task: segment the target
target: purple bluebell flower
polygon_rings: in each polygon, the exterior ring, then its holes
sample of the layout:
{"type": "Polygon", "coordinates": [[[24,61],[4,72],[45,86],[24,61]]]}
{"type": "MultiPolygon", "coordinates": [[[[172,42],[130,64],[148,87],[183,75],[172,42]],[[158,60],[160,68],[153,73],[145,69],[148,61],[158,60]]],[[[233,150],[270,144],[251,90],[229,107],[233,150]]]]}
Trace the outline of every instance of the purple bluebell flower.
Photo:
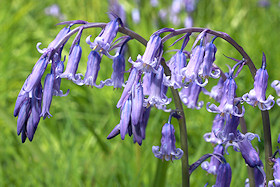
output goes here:
{"type": "Polygon", "coordinates": [[[42,91],[42,87],[40,83],[39,83],[36,88],[35,88],[30,92],[28,97],[25,97],[25,99],[22,103],[19,110],[18,114],[17,127],[17,135],[21,134],[22,142],[23,144],[28,136],[30,141],[32,141],[35,132],[40,119],[41,107],[42,91]]]}
{"type": "Polygon", "coordinates": [[[82,48],[80,47],[79,42],[73,47],[73,49],[69,56],[68,62],[66,68],[66,69],[63,73],[58,76],[61,78],[66,78],[73,81],[76,84],[81,85],[82,82],[81,77],[83,75],[79,74],[76,74],[81,57],[82,52],[82,48]]]}
{"type": "Polygon", "coordinates": [[[43,54],[34,66],[32,72],[27,79],[28,79],[23,88],[24,93],[25,92],[29,92],[35,88],[39,83],[40,82],[43,75],[47,67],[48,63],[48,59],[45,54],[44,56],[43,54]]]}
{"type": "Polygon", "coordinates": [[[213,186],[218,187],[230,187],[231,180],[232,174],[231,168],[229,164],[230,163],[221,163],[218,168],[217,172],[217,176],[215,185],[213,186]]]}
{"type": "Polygon", "coordinates": [[[40,116],[41,116],[45,119],[47,117],[52,116],[49,111],[52,100],[53,92],[54,79],[55,79],[53,74],[47,74],[45,78],[43,93],[43,101],[42,112],[40,116]]]}
{"type": "Polygon", "coordinates": [[[222,142],[223,141],[219,138],[218,137],[218,133],[222,130],[224,126],[224,122],[225,120],[224,116],[223,116],[219,114],[217,114],[214,119],[213,122],[212,130],[211,133],[207,133],[203,136],[206,142],[210,142],[214,144],[221,144],[222,142]]]}
{"type": "Polygon", "coordinates": [[[214,78],[218,78],[220,74],[220,70],[216,70],[215,73],[212,73],[213,69],[214,70],[213,66],[212,66],[215,60],[215,56],[217,49],[215,45],[213,43],[216,38],[217,37],[214,37],[211,42],[206,44],[205,49],[205,53],[202,64],[200,68],[199,75],[204,78],[207,79],[210,77],[214,78]]]}
{"type": "Polygon", "coordinates": [[[142,83],[137,83],[139,84],[135,84],[132,89],[132,102],[131,117],[131,121],[132,125],[138,125],[139,122],[142,116],[143,108],[144,101],[143,88],[141,84],[142,83]]]}
{"type": "Polygon", "coordinates": [[[280,158],[276,158],[275,160],[275,158],[271,160],[274,162],[273,169],[273,174],[274,180],[269,181],[268,186],[269,187],[274,187],[274,183],[275,185],[275,187],[276,187],[280,186],[280,158]]]}
{"type": "Polygon", "coordinates": [[[260,187],[265,187],[266,185],[266,174],[265,174],[262,161],[261,162],[260,166],[254,168],[254,172],[255,186],[260,187]]]}
{"type": "Polygon", "coordinates": [[[157,146],[153,146],[152,149],[153,152],[155,156],[156,157],[163,160],[164,159],[167,161],[171,160],[176,160],[180,159],[183,155],[183,151],[179,148],[176,148],[175,143],[176,142],[175,137],[175,130],[172,124],[168,123],[166,123],[162,128],[162,134],[161,143],[161,147],[157,146]]]}
{"type": "Polygon", "coordinates": [[[158,53],[161,53],[161,46],[162,44],[160,36],[157,34],[153,34],[150,38],[150,40],[148,41],[146,49],[143,55],[144,56],[139,55],[138,54],[137,59],[134,63],[130,57],[128,61],[133,64],[134,67],[145,72],[149,72],[155,68],[159,63],[157,58],[160,54],[158,53]]]}
{"type": "Polygon", "coordinates": [[[132,68],[127,82],[123,91],[122,95],[117,104],[117,108],[118,108],[122,107],[125,101],[129,96],[131,94],[131,90],[134,84],[136,84],[139,78],[139,73],[137,69],[136,68],[132,68]]]}
{"type": "Polygon", "coordinates": [[[195,4],[196,0],[184,0],[186,12],[189,13],[193,12],[195,9],[195,4]]]}
{"type": "Polygon", "coordinates": [[[144,106],[154,105],[155,106],[160,109],[164,106],[165,106],[171,102],[171,98],[168,98],[163,92],[162,87],[164,76],[163,67],[160,65],[156,71],[157,71],[156,73],[152,73],[151,78],[151,84],[149,96],[146,100],[145,98],[144,106]]]}
{"type": "Polygon", "coordinates": [[[240,151],[244,159],[246,164],[253,168],[259,166],[261,166],[262,163],[260,159],[259,155],[255,149],[253,147],[251,143],[252,140],[256,137],[260,140],[259,136],[256,134],[250,133],[246,133],[244,136],[242,133],[238,132],[237,134],[237,138],[231,143],[228,142],[226,146],[226,151],[229,146],[233,146],[234,150],[236,151],[240,151]]]}
{"type": "Polygon", "coordinates": [[[29,93],[28,93],[24,91],[24,87],[26,87],[26,85],[29,79],[29,76],[25,81],[25,82],[22,87],[19,93],[15,104],[14,113],[14,117],[18,116],[19,111],[24,101],[28,99],[29,97],[29,93]]]}
{"type": "Polygon", "coordinates": [[[64,69],[64,61],[66,60],[62,61],[59,59],[58,59],[54,61],[55,65],[55,78],[53,88],[53,94],[54,96],[58,96],[63,97],[68,95],[69,93],[69,88],[65,94],[64,94],[62,90],[60,90],[61,82],[61,78],[58,76],[63,73],[64,69]]]}
{"type": "MultiPolygon", "coordinates": [[[[216,175],[217,173],[218,167],[219,169],[220,161],[214,156],[212,156],[210,162],[206,161],[201,164],[202,169],[206,170],[207,172],[211,174],[216,175]]],[[[214,149],[214,150],[213,154],[217,154],[224,155],[224,148],[222,144],[217,145],[214,149]]]]}
{"type": "Polygon", "coordinates": [[[182,6],[182,0],[173,0],[172,3],[171,8],[170,6],[170,11],[172,15],[176,15],[180,13],[182,6]]]}
{"type": "Polygon", "coordinates": [[[235,104],[235,98],[237,86],[233,77],[233,72],[236,67],[242,63],[244,62],[242,61],[241,61],[233,67],[228,76],[228,77],[224,83],[223,90],[223,94],[219,107],[218,107],[214,104],[207,103],[206,109],[210,112],[217,113],[223,113],[221,114],[227,113],[240,117],[241,117],[244,115],[245,111],[244,107],[242,105],[242,110],[240,114],[238,108],[235,104]]]}
{"type": "MultiPolygon", "coordinates": [[[[280,97],[280,81],[279,80],[275,80],[271,83],[271,87],[275,89],[277,96],[280,97]]],[[[280,100],[279,97],[276,101],[277,105],[280,106],[280,100]]]]}
{"type": "Polygon", "coordinates": [[[185,37],[181,48],[171,59],[167,65],[169,66],[171,73],[171,84],[175,90],[182,87],[182,83],[183,75],[181,72],[181,68],[182,69],[186,66],[187,62],[187,58],[183,51],[189,40],[189,38],[190,34],[188,32],[185,37]]]}
{"type": "Polygon", "coordinates": [[[91,51],[88,57],[87,68],[83,82],[84,85],[88,85],[97,87],[98,88],[102,88],[104,85],[105,84],[101,81],[99,85],[96,84],[96,80],[97,80],[98,73],[100,69],[101,58],[98,52],[94,51],[91,51]]]}
{"type": "MultiPolygon", "coordinates": [[[[38,52],[42,54],[47,52],[48,50],[52,50],[61,40],[62,39],[71,31],[70,28],[70,26],[66,26],[68,27],[64,27],[57,35],[53,41],[49,44],[47,48],[41,49],[38,47],[42,44],[40,42],[36,45],[38,52]]],[[[67,42],[67,39],[61,47],[60,47],[59,51],[61,51],[61,50],[66,42],[67,42]]]]}
{"type": "MultiPolygon", "coordinates": [[[[204,102],[202,101],[198,102],[198,98],[202,88],[194,82],[190,82],[192,83],[189,83],[188,87],[183,87],[182,89],[179,93],[181,99],[184,104],[185,105],[189,108],[194,109],[194,108],[200,110],[203,105],[204,102]]],[[[201,82],[201,81],[200,77],[198,81],[201,82]]]]}
{"type": "Polygon", "coordinates": [[[223,91],[224,81],[222,77],[221,77],[218,82],[218,84],[212,87],[211,92],[209,92],[205,89],[202,89],[203,93],[210,96],[211,99],[212,97],[215,101],[220,102],[221,102],[221,99],[223,95],[223,91]]]}
{"type": "Polygon", "coordinates": [[[87,37],[86,41],[90,46],[91,49],[98,51],[102,53],[111,58],[114,58],[109,54],[109,50],[111,46],[111,44],[113,40],[116,36],[118,31],[119,26],[119,22],[121,22],[120,18],[115,18],[114,20],[110,21],[102,31],[99,36],[95,38],[94,42],[91,42],[90,39],[91,35],[88,37],[87,37]]]}
{"type": "Polygon", "coordinates": [[[266,59],[265,54],[263,54],[262,67],[258,70],[257,71],[254,80],[254,90],[253,88],[250,92],[243,95],[242,99],[254,107],[258,105],[259,109],[263,111],[268,110],[270,110],[273,106],[275,102],[273,96],[269,95],[267,99],[265,95],[267,87],[268,75],[266,68],[265,70],[266,64],[266,59]]]}
{"type": "Polygon", "coordinates": [[[208,83],[206,82],[202,84],[197,81],[198,77],[199,69],[203,61],[204,56],[204,52],[205,50],[203,45],[202,44],[203,42],[201,41],[200,45],[196,46],[193,51],[191,55],[190,60],[186,67],[181,70],[182,74],[184,75],[187,82],[194,81],[199,85],[202,87],[203,87],[208,83]]]}
{"type": "Polygon", "coordinates": [[[131,95],[124,103],[123,107],[121,109],[121,113],[120,126],[120,130],[121,138],[123,141],[128,130],[128,126],[130,122],[131,114],[131,109],[132,105],[131,100],[131,95]]]}
{"type": "Polygon", "coordinates": [[[191,16],[187,16],[185,19],[184,24],[185,28],[188,28],[193,27],[193,18],[191,16]]]}
{"type": "Polygon", "coordinates": [[[226,123],[225,124],[224,128],[220,131],[218,132],[217,136],[225,142],[228,141],[232,141],[236,139],[238,133],[237,128],[239,124],[239,118],[240,117],[229,114],[225,114],[224,117],[226,123]]]}

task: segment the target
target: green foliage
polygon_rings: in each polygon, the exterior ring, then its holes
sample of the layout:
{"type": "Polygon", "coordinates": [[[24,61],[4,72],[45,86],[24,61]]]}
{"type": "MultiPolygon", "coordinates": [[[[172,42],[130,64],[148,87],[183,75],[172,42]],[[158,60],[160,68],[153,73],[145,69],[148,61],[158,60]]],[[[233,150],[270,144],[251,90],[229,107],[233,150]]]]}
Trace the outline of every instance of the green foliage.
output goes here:
{"type": "MultiPolygon", "coordinates": [[[[169,114],[153,109],[148,125],[146,139],[141,147],[133,143],[132,138],[127,137],[123,142],[119,136],[111,140],[106,140],[107,136],[119,121],[119,111],[115,106],[121,94],[121,90],[113,90],[110,86],[99,90],[95,88],[77,86],[66,80],[62,80],[62,90],[70,89],[70,93],[66,98],[54,97],[50,111],[53,116],[51,119],[41,120],[32,143],[28,142],[22,144],[20,138],[16,134],[16,120],[13,116],[13,109],[17,95],[25,79],[40,56],[37,52],[35,47],[37,42],[43,42],[42,47],[46,47],[54,38],[62,27],[54,25],[60,21],[56,18],[44,15],[44,9],[56,2],[60,7],[67,20],[76,20],[81,19],[93,22],[105,22],[109,20],[106,15],[108,5],[107,1],[68,0],[67,2],[49,0],[41,1],[29,0],[25,1],[15,0],[1,0],[0,5],[0,83],[0,127],[1,131],[0,142],[0,186],[151,186],[159,181],[166,186],[180,186],[181,180],[181,171],[180,160],[168,164],[160,162],[152,153],[152,145],[160,145],[161,130],[162,126],[167,120],[169,114]],[[158,170],[167,171],[158,174],[158,170]]],[[[255,0],[241,1],[212,0],[212,1],[200,0],[193,15],[194,21],[194,26],[205,27],[228,33],[242,46],[255,63],[258,69],[261,64],[262,51],[266,52],[267,60],[267,68],[270,74],[269,82],[280,78],[278,72],[280,65],[276,59],[280,59],[278,35],[280,16],[280,9],[276,1],[272,1],[272,6],[267,8],[259,7],[255,0]]],[[[204,107],[201,111],[186,110],[187,126],[189,137],[189,160],[191,164],[203,155],[212,151],[212,145],[203,141],[203,134],[211,131],[212,122],[214,115],[207,112],[204,107]]],[[[130,15],[132,8],[138,6],[132,1],[120,0],[128,13],[127,18],[127,26],[147,39],[153,32],[162,27],[173,27],[169,21],[163,22],[156,22],[160,8],[168,8],[170,1],[160,1],[160,7],[154,8],[150,7],[149,0],[141,1],[141,20],[139,24],[132,23],[130,15]]],[[[229,154],[225,157],[231,165],[233,173],[232,180],[232,186],[242,186],[247,176],[245,164],[240,154],[229,148],[229,154]]],[[[235,49],[218,38],[215,42],[218,50],[216,63],[226,70],[225,64],[233,65],[233,63],[222,55],[241,58],[235,49]]],[[[259,110],[246,105],[246,113],[245,118],[249,130],[262,136],[261,114],[259,110]]],[[[239,97],[253,87],[253,82],[248,69],[244,68],[237,80],[239,97]]],[[[191,186],[202,186],[206,183],[213,184],[216,179],[199,168],[191,175],[191,186]]],[[[84,32],[81,44],[83,48],[82,60],[79,71],[84,72],[86,68],[87,55],[91,52],[85,41],[86,35],[97,35],[100,29],[91,29],[84,32]]],[[[271,111],[272,138],[273,146],[276,147],[276,142],[279,131],[279,109],[276,105],[271,111]]],[[[144,47],[132,40],[129,44],[130,57],[135,60],[138,53],[143,54],[144,47]]],[[[108,60],[103,60],[99,80],[110,77],[112,63],[108,60]]],[[[263,143],[254,142],[254,146],[258,146],[262,159],[264,159],[263,143]]],[[[178,134],[179,130],[175,120],[172,122],[178,134]]],[[[275,95],[274,91],[269,87],[267,93],[275,95]]],[[[210,100],[206,96],[201,96],[200,100],[210,100]]],[[[181,20],[185,17],[187,13],[181,13],[181,20]]],[[[68,44],[64,53],[67,54],[70,44],[68,44]]],[[[171,57],[170,53],[165,55],[167,60],[171,57]]]]}

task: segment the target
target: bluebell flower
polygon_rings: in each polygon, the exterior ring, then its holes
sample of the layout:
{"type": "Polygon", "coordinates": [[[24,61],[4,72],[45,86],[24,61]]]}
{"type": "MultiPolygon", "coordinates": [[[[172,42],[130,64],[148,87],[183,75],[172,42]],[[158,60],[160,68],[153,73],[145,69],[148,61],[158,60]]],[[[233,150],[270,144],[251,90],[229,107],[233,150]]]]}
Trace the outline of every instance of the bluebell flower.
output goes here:
{"type": "Polygon", "coordinates": [[[256,134],[250,133],[246,133],[244,136],[242,133],[238,132],[237,134],[237,138],[231,143],[228,142],[226,146],[226,151],[229,146],[233,146],[234,150],[236,151],[240,151],[244,159],[246,164],[253,168],[259,166],[261,166],[262,163],[260,159],[259,155],[255,149],[253,147],[251,143],[252,140],[256,137],[260,140],[259,136],[256,134]]]}
{"type": "Polygon", "coordinates": [[[54,79],[55,79],[53,74],[47,74],[45,78],[44,84],[43,95],[43,101],[42,112],[40,116],[41,116],[45,119],[48,116],[52,116],[49,111],[52,100],[53,93],[54,79]]]}
{"type": "Polygon", "coordinates": [[[201,84],[198,80],[198,75],[200,67],[203,61],[204,55],[205,50],[203,45],[202,44],[203,42],[201,41],[200,45],[196,46],[193,50],[191,55],[190,60],[185,68],[181,69],[181,72],[184,76],[186,81],[188,82],[192,81],[196,82],[199,86],[203,87],[208,83],[206,82],[201,84]]]}
{"type": "Polygon", "coordinates": [[[143,110],[144,98],[143,92],[143,88],[141,84],[142,83],[137,83],[139,84],[135,84],[132,89],[132,102],[131,117],[131,121],[132,125],[137,125],[139,122],[142,115],[143,110]]]}
{"type": "Polygon", "coordinates": [[[208,80],[209,77],[216,78],[218,78],[220,75],[220,70],[215,70],[212,66],[215,60],[215,56],[217,49],[215,45],[213,43],[216,38],[215,36],[211,42],[206,44],[205,49],[205,54],[198,74],[202,77],[208,80]],[[214,73],[211,72],[214,70],[214,73]]]}
{"type": "Polygon", "coordinates": [[[48,58],[45,56],[48,54],[43,54],[34,66],[32,72],[27,79],[28,79],[25,84],[23,88],[24,93],[25,92],[29,92],[35,88],[39,83],[40,82],[43,75],[47,67],[48,63],[48,58]]]}
{"type": "Polygon", "coordinates": [[[225,119],[223,115],[217,114],[214,119],[213,122],[212,129],[211,133],[205,133],[204,136],[203,136],[206,142],[210,142],[214,144],[221,144],[222,142],[222,141],[219,137],[218,139],[218,134],[224,127],[224,123],[225,119]]]}
{"type": "Polygon", "coordinates": [[[171,72],[171,86],[175,89],[181,88],[183,84],[182,83],[183,75],[181,71],[186,65],[187,63],[187,58],[183,51],[189,40],[189,38],[190,34],[188,32],[185,37],[181,48],[171,59],[168,64],[167,64],[171,72]]]}
{"type": "Polygon", "coordinates": [[[271,160],[274,162],[273,169],[273,174],[274,180],[269,181],[268,186],[269,187],[274,187],[275,184],[275,187],[276,187],[280,186],[280,158],[276,158],[275,160],[275,158],[271,160]]]}
{"type": "Polygon", "coordinates": [[[140,10],[137,8],[133,8],[131,12],[131,15],[133,23],[138,24],[139,23],[141,19],[140,14],[140,10]]]}
{"type": "Polygon", "coordinates": [[[113,40],[116,36],[118,31],[119,26],[119,22],[121,22],[120,18],[115,18],[115,19],[106,24],[106,26],[102,31],[99,36],[95,38],[94,42],[91,42],[90,39],[91,35],[87,37],[86,41],[90,46],[91,49],[98,51],[102,53],[111,58],[115,58],[109,54],[109,50],[111,46],[111,44],[113,40]]]}
{"type": "Polygon", "coordinates": [[[232,175],[231,167],[230,167],[229,163],[221,163],[218,168],[217,172],[217,176],[215,185],[212,187],[230,187],[230,186],[232,175]]]}
{"type": "Polygon", "coordinates": [[[259,109],[263,111],[268,110],[270,110],[273,106],[275,102],[273,96],[269,95],[267,99],[265,95],[267,87],[268,75],[266,68],[266,58],[264,54],[263,55],[262,67],[258,70],[257,71],[254,80],[254,90],[253,88],[250,92],[243,95],[242,98],[245,101],[249,104],[255,107],[256,106],[258,105],[259,109]]]}
{"type": "Polygon", "coordinates": [[[165,94],[162,89],[162,85],[164,80],[164,76],[165,76],[163,71],[164,71],[162,66],[160,65],[156,71],[156,73],[152,73],[151,78],[151,84],[149,96],[145,101],[144,105],[146,106],[153,105],[160,109],[164,106],[165,106],[171,102],[171,98],[168,98],[165,94]]]}
{"type": "Polygon", "coordinates": [[[144,72],[149,72],[154,71],[154,70],[159,64],[160,63],[158,58],[162,50],[162,44],[160,36],[158,34],[155,34],[151,35],[151,36],[149,41],[148,41],[146,49],[143,55],[144,56],[139,55],[138,54],[137,59],[135,62],[130,58],[127,60],[138,70],[140,70],[144,72]]]}
{"type": "Polygon", "coordinates": [[[176,142],[175,137],[175,130],[172,124],[168,123],[166,123],[162,128],[162,134],[161,143],[161,147],[157,146],[153,146],[152,149],[153,152],[155,156],[156,157],[163,160],[164,159],[167,161],[171,160],[176,160],[180,159],[183,155],[183,151],[179,148],[176,148],[175,143],[176,142]]]}
{"type": "MultiPolygon", "coordinates": [[[[271,83],[271,87],[275,89],[277,96],[280,97],[280,81],[279,80],[275,80],[271,83]]],[[[276,101],[277,105],[279,105],[280,107],[280,101],[279,97],[276,101]]]]}
{"type": "Polygon", "coordinates": [[[83,82],[84,85],[88,85],[97,87],[98,88],[102,88],[104,85],[105,84],[101,81],[99,85],[96,84],[96,80],[97,80],[98,73],[100,69],[101,58],[98,52],[94,51],[91,51],[88,57],[87,67],[85,75],[83,82]]]}
{"type": "Polygon", "coordinates": [[[220,113],[225,114],[223,113],[228,113],[235,116],[241,117],[244,115],[245,111],[244,107],[242,105],[242,110],[240,114],[239,111],[239,110],[235,103],[235,98],[237,86],[235,81],[233,77],[233,73],[235,68],[241,63],[243,63],[243,61],[241,61],[232,68],[229,73],[228,77],[224,83],[223,89],[223,93],[219,107],[218,107],[214,104],[207,103],[206,109],[210,112],[216,113],[220,113]]]}
{"type": "Polygon", "coordinates": [[[119,100],[117,104],[117,108],[118,108],[122,107],[125,101],[129,96],[131,94],[131,90],[133,86],[133,85],[137,83],[139,79],[139,73],[137,69],[136,68],[132,68],[127,82],[124,89],[120,99],[119,100]]]}
{"type": "MultiPolygon", "coordinates": [[[[48,46],[48,47],[41,50],[39,47],[41,44],[40,42],[36,44],[38,45],[36,46],[39,53],[40,52],[42,54],[47,52],[48,50],[52,50],[61,40],[62,39],[71,31],[70,28],[70,26],[66,26],[68,27],[65,27],[59,32],[55,38],[48,46]]],[[[61,50],[64,46],[64,44],[68,41],[66,40],[61,46],[59,50],[60,52],[61,50]]]]}
{"type": "MultiPolygon", "coordinates": [[[[214,156],[212,156],[210,162],[206,161],[201,164],[202,169],[206,170],[209,173],[215,175],[217,174],[217,171],[221,162],[214,156]]],[[[215,147],[214,146],[214,150],[213,154],[217,154],[224,155],[224,148],[222,144],[220,144],[215,147]]]]}
{"type": "Polygon", "coordinates": [[[223,129],[217,133],[217,136],[224,142],[228,141],[232,141],[236,139],[238,133],[237,128],[239,124],[239,117],[237,116],[232,115],[228,114],[225,114],[224,117],[225,121],[225,125],[223,129]]]}
{"type": "MultiPolygon", "coordinates": [[[[198,98],[202,88],[194,82],[190,83],[189,83],[188,87],[183,87],[181,91],[179,93],[181,99],[184,105],[185,105],[189,108],[194,109],[194,108],[200,110],[204,103],[203,101],[198,102],[198,98]]],[[[200,77],[198,81],[201,82],[201,81],[200,77]]]]}
{"type": "Polygon", "coordinates": [[[121,109],[121,113],[120,126],[120,131],[121,139],[124,140],[125,136],[128,131],[128,126],[130,122],[131,114],[131,109],[132,105],[131,100],[131,96],[129,96],[129,97],[124,103],[124,104],[121,109]]]}
{"type": "Polygon", "coordinates": [[[218,84],[212,87],[211,92],[209,92],[205,89],[202,89],[203,93],[210,96],[211,99],[212,97],[215,101],[220,102],[221,102],[221,99],[223,95],[223,91],[224,81],[222,77],[221,77],[218,82],[218,84]]]}
{"type": "Polygon", "coordinates": [[[17,135],[21,134],[22,142],[23,144],[28,136],[28,138],[31,142],[32,140],[35,132],[40,119],[41,107],[42,91],[42,87],[40,83],[39,83],[36,88],[35,88],[30,92],[28,97],[25,97],[24,101],[21,104],[18,112],[17,129],[17,135]]]}
{"type": "Polygon", "coordinates": [[[62,61],[61,62],[60,58],[54,61],[55,65],[55,78],[53,88],[53,94],[54,96],[58,96],[63,97],[68,95],[69,93],[69,88],[65,94],[64,94],[62,90],[60,90],[61,82],[61,78],[58,76],[63,73],[64,69],[64,61],[66,60],[62,61]]]}
{"type": "Polygon", "coordinates": [[[261,162],[260,166],[254,168],[254,172],[255,186],[259,187],[263,187],[266,186],[266,174],[265,174],[262,161],[261,162]]]}
{"type": "Polygon", "coordinates": [[[58,76],[61,78],[66,78],[73,81],[75,83],[81,86],[82,82],[81,78],[82,74],[76,74],[81,57],[82,51],[82,50],[79,44],[77,43],[73,48],[73,49],[69,56],[68,62],[66,68],[66,69],[63,73],[58,76]]]}

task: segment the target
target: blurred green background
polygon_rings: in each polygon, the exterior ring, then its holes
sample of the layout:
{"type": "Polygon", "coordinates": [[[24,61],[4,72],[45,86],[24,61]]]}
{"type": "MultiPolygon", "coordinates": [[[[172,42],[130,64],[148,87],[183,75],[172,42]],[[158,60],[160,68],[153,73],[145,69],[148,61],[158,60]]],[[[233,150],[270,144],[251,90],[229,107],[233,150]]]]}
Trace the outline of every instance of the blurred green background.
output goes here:
{"type": "MultiPolygon", "coordinates": [[[[37,42],[42,42],[42,47],[46,47],[55,37],[62,27],[54,25],[63,20],[86,20],[90,22],[109,22],[107,14],[109,3],[105,1],[70,0],[66,1],[42,0],[0,0],[0,127],[1,131],[0,142],[0,186],[157,186],[181,186],[181,170],[180,161],[167,163],[155,158],[152,152],[152,145],[160,145],[161,129],[168,118],[168,113],[152,109],[146,133],[146,138],[141,147],[133,143],[132,138],[127,137],[123,142],[119,136],[111,140],[106,140],[107,136],[119,121],[119,110],[115,107],[121,94],[121,90],[113,90],[112,86],[101,89],[86,87],[80,87],[67,80],[62,80],[62,90],[70,89],[70,93],[66,98],[54,97],[50,111],[53,117],[45,120],[41,120],[32,143],[27,141],[23,145],[16,133],[17,118],[13,118],[13,110],[17,96],[25,79],[40,56],[36,49],[37,42]],[[60,8],[60,17],[45,15],[45,9],[56,3],[60,8]]],[[[279,49],[280,13],[279,1],[270,1],[270,6],[262,7],[256,0],[200,0],[192,16],[195,27],[206,27],[214,30],[226,32],[242,46],[252,59],[258,69],[261,65],[262,52],[266,53],[269,76],[269,84],[275,79],[279,79],[280,57],[279,49]]],[[[187,14],[183,7],[177,18],[182,20],[178,25],[174,25],[169,19],[159,20],[159,10],[167,10],[171,5],[173,1],[159,0],[158,7],[152,7],[149,0],[138,1],[119,0],[126,12],[126,25],[147,39],[155,31],[163,27],[180,28],[184,26],[183,21],[187,14]],[[131,13],[134,8],[139,8],[141,18],[139,23],[133,23],[131,13]]],[[[203,134],[211,131],[212,121],[215,115],[208,113],[204,106],[200,111],[186,109],[187,126],[189,145],[189,160],[191,164],[203,155],[213,151],[213,145],[204,141],[203,134]]],[[[245,164],[240,154],[229,147],[229,155],[225,155],[232,168],[232,186],[243,186],[247,176],[245,164]]],[[[216,39],[215,43],[218,49],[215,62],[224,70],[228,70],[225,64],[233,65],[233,62],[223,56],[225,55],[240,59],[241,57],[234,48],[220,39],[216,39]]],[[[245,118],[249,131],[259,134],[263,140],[260,109],[245,105],[246,111],[245,118]]],[[[236,80],[238,86],[237,95],[241,96],[253,88],[253,80],[246,66],[236,80]]],[[[191,186],[204,186],[208,181],[211,186],[215,183],[215,177],[208,174],[199,167],[191,176],[191,186]]],[[[99,33],[101,29],[90,29],[84,32],[81,44],[83,48],[82,60],[78,71],[84,73],[86,68],[86,62],[90,49],[84,39],[91,34],[95,36],[99,33]]],[[[280,111],[277,105],[270,112],[272,131],[273,150],[275,150],[280,124],[279,117],[280,111]]],[[[104,57],[98,80],[103,80],[111,76],[111,62],[104,57]]],[[[136,59],[137,54],[143,54],[145,48],[135,41],[130,41],[128,50],[132,59],[136,59]]],[[[258,148],[262,161],[264,158],[263,141],[258,142],[254,140],[253,145],[258,148]]],[[[177,138],[177,148],[179,145],[177,121],[173,120],[177,138]]],[[[267,95],[272,94],[277,98],[274,90],[268,85],[267,95]]],[[[215,102],[201,94],[200,100],[215,102]]],[[[207,87],[208,91],[217,81],[213,80],[207,87]]],[[[169,60],[173,53],[167,53],[164,57],[169,60]]],[[[69,52],[70,43],[65,48],[65,55],[69,52]]],[[[180,41],[177,46],[181,45],[180,41]]]]}

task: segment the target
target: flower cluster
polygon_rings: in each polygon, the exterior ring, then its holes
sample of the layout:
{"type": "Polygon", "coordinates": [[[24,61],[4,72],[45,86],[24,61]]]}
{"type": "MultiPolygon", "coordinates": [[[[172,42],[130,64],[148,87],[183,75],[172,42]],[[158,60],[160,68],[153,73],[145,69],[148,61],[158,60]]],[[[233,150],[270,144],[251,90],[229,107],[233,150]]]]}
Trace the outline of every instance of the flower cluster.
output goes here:
{"type": "MultiPolygon", "coordinates": [[[[199,94],[203,93],[214,99],[219,105],[208,102],[205,109],[212,113],[216,113],[211,132],[204,135],[205,141],[210,142],[215,146],[213,154],[209,154],[207,158],[212,157],[210,162],[202,162],[202,168],[208,172],[217,176],[216,186],[229,186],[231,179],[231,168],[223,156],[229,146],[233,146],[234,150],[240,152],[246,164],[255,170],[255,176],[260,176],[257,184],[265,184],[265,176],[262,162],[257,151],[253,147],[250,141],[259,136],[252,133],[240,133],[238,127],[241,119],[245,113],[244,106],[240,106],[245,102],[264,111],[270,110],[275,103],[274,97],[270,95],[266,99],[266,91],[268,83],[268,73],[266,69],[266,58],[263,53],[262,65],[254,77],[254,88],[239,98],[236,93],[237,87],[236,79],[247,61],[246,59],[238,60],[230,58],[237,62],[228,72],[222,72],[215,63],[217,49],[214,42],[222,33],[218,33],[214,36],[209,34],[210,29],[201,29],[192,46],[190,51],[185,50],[193,31],[189,30],[179,34],[185,34],[172,45],[183,40],[181,48],[166,62],[164,56],[164,42],[179,33],[171,28],[163,28],[153,33],[147,43],[144,53],[137,56],[136,60],[132,57],[125,59],[125,46],[129,41],[138,37],[135,33],[131,34],[119,17],[111,15],[112,19],[109,23],[97,25],[80,20],[60,23],[68,25],[61,30],[53,41],[44,49],[39,49],[40,42],[37,46],[38,51],[42,54],[20,90],[14,109],[14,117],[18,116],[17,125],[17,135],[21,134],[23,143],[28,138],[31,142],[41,118],[51,117],[50,108],[53,96],[68,96],[69,90],[64,94],[60,87],[62,79],[67,79],[80,86],[85,85],[98,88],[109,86],[122,90],[122,94],[117,104],[117,108],[120,108],[120,121],[106,138],[110,139],[119,135],[123,141],[126,135],[133,136],[133,141],[141,145],[146,137],[145,132],[152,107],[167,112],[172,111],[168,105],[172,100],[166,96],[168,88],[177,93],[179,98],[187,108],[201,110],[205,101],[199,101],[199,94]],[[91,35],[87,37],[86,42],[92,51],[88,54],[87,68],[84,74],[77,72],[81,60],[82,48],[80,44],[83,30],[98,26],[102,27],[101,33],[91,42],[91,35]],[[110,78],[97,82],[98,74],[101,67],[101,61],[105,56],[112,60],[112,74],[110,78]],[[64,71],[65,56],[63,62],[61,55],[67,41],[74,33],[77,33],[70,48],[66,67],[64,71]],[[209,81],[220,78],[217,85],[212,88],[210,92],[205,88],[209,81]],[[45,76],[44,85],[40,83],[49,63],[52,70],[45,76]],[[126,30],[125,35],[115,39],[120,30],[126,30]],[[128,80],[124,81],[124,73],[129,73],[128,80]],[[117,53],[113,55],[109,54],[113,49],[117,53]],[[171,33],[163,39],[161,35],[171,33]],[[126,70],[126,61],[130,63],[126,70]],[[75,25],[80,25],[73,29],[75,25]]],[[[172,117],[181,118],[175,113],[171,112],[168,122],[162,128],[161,146],[153,146],[152,151],[156,157],[167,161],[180,159],[184,152],[175,146],[175,131],[171,121],[172,117]]],[[[279,81],[273,81],[271,85],[280,97],[280,87],[279,81]]],[[[280,170],[278,160],[274,160],[276,170],[280,170]]],[[[278,184],[278,173],[276,171],[274,184],[278,184]]]]}

